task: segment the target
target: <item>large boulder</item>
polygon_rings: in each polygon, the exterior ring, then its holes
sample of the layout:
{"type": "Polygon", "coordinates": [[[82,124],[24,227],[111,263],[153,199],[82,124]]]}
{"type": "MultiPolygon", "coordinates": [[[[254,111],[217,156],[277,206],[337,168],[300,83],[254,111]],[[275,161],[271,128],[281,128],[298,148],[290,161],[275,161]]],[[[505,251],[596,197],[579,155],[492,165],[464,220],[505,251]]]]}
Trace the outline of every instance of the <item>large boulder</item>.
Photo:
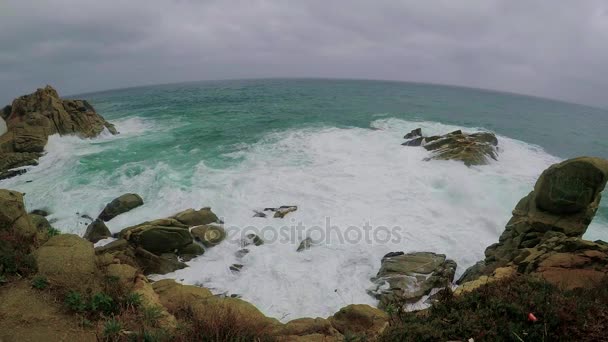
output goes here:
{"type": "Polygon", "coordinates": [[[380,301],[379,307],[383,308],[393,304],[401,305],[414,303],[420,301],[424,296],[432,294],[433,290],[437,291],[444,288],[452,283],[456,267],[456,261],[447,259],[445,255],[428,252],[416,252],[412,253],[394,252],[386,255],[382,260],[381,267],[376,277],[372,279],[374,285],[368,292],[380,301]]]}
{"type": "Polygon", "coordinates": [[[420,128],[411,132],[404,137],[407,139],[412,139],[402,144],[404,146],[422,146],[427,150],[432,152],[432,155],[424,160],[455,160],[462,161],[466,166],[477,165],[485,165],[491,160],[497,160],[498,153],[497,149],[498,141],[495,135],[489,132],[481,132],[468,134],[459,130],[443,135],[437,136],[423,137],[420,128]]]}
{"type": "Polygon", "coordinates": [[[0,178],[6,178],[18,175],[26,171],[11,171],[11,169],[28,165],[35,165],[36,161],[44,150],[48,140],[48,136],[53,134],[68,135],[74,134],[87,139],[99,135],[105,128],[113,134],[118,134],[113,125],[108,122],[96,112],[88,102],[80,100],[62,100],[54,88],[47,86],[31,94],[22,96],[14,100],[12,104],[3,108],[1,114],[7,128],[0,136],[0,166],[0,178]]]}
{"type": "Polygon", "coordinates": [[[39,275],[46,277],[51,285],[59,287],[67,291],[71,290],[80,292],[84,294],[98,289],[99,285],[96,278],[95,252],[92,243],[72,234],[61,234],[51,238],[34,253],[38,268],[39,275]]]}
{"type": "Polygon", "coordinates": [[[188,227],[206,225],[212,223],[220,223],[219,218],[213,213],[209,207],[206,207],[199,210],[189,209],[183,211],[178,213],[172,217],[180,222],[185,225],[190,226],[188,227]]]}
{"type": "Polygon", "coordinates": [[[120,196],[116,198],[106,205],[102,212],[99,214],[98,219],[106,222],[121,214],[143,205],[143,199],[139,195],[132,193],[128,193],[120,196]]]}
{"type": "Polygon", "coordinates": [[[373,338],[382,333],[389,323],[389,316],[383,311],[368,305],[358,304],[353,304],[342,308],[332,316],[328,318],[334,328],[338,330],[341,334],[348,335],[363,335],[368,339],[373,338]]]}
{"type": "Polygon", "coordinates": [[[160,226],[148,225],[144,225],[130,232],[131,233],[128,237],[128,241],[135,245],[158,255],[168,252],[173,252],[188,245],[192,244],[193,240],[188,230],[189,229],[160,226]]]}
{"type": "Polygon", "coordinates": [[[23,199],[23,194],[15,191],[0,189],[0,231],[5,230],[5,231],[9,230],[23,237],[33,237],[37,232],[37,230],[26,211],[23,199]]]}
{"type": "Polygon", "coordinates": [[[464,284],[485,277],[491,277],[499,267],[512,267],[521,273],[538,273],[554,283],[561,283],[568,288],[579,287],[585,282],[594,283],[606,269],[606,261],[600,261],[607,251],[606,244],[581,240],[598,208],[603,190],[608,179],[608,161],[598,158],[582,157],[564,161],[552,166],[543,172],[536,183],[533,191],[519,201],[498,242],[488,247],[485,252],[485,259],[467,270],[457,283],[464,284]]]}

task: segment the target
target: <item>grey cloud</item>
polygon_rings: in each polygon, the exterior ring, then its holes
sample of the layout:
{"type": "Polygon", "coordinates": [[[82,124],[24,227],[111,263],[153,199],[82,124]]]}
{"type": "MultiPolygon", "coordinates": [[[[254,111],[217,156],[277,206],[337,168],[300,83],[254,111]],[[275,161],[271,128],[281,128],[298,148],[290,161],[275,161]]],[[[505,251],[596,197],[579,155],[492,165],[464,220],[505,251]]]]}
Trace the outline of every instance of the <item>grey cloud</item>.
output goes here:
{"type": "Polygon", "coordinates": [[[569,2],[546,0],[513,1],[509,0],[430,1],[286,0],[203,0],[199,1],[139,0],[120,1],[64,0],[36,1],[8,0],[0,4],[0,99],[3,104],[16,96],[47,83],[54,84],[65,94],[145,84],[213,79],[265,77],[337,77],[386,79],[453,84],[517,92],[608,107],[608,62],[608,4],[600,0],[569,2]]]}

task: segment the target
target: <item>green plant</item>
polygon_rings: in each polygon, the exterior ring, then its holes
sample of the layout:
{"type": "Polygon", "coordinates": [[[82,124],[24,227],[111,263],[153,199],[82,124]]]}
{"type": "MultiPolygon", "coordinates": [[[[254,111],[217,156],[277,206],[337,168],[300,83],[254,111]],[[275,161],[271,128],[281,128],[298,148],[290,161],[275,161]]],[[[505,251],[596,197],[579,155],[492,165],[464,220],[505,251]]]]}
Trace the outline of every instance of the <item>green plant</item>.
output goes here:
{"type": "Polygon", "coordinates": [[[123,300],[123,307],[126,309],[134,309],[139,308],[142,304],[142,298],[141,294],[132,292],[125,296],[123,300]]]}
{"type": "Polygon", "coordinates": [[[46,277],[42,276],[37,276],[33,278],[31,283],[33,287],[39,290],[42,290],[48,287],[49,283],[46,277]]]}
{"type": "Polygon", "coordinates": [[[163,312],[161,308],[156,306],[147,306],[149,307],[144,307],[142,310],[142,314],[144,322],[147,326],[156,326],[158,322],[159,319],[163,317],[163,312]]]}
{"type": "Polygon", "coordinates": [[[116,338],[122,329],[122,323],[114,318],[112,318],[104,323],[103,336],[107,339],[116,338]]]}
{"type": "Polygon", "coordinates": [[[87,307],[86,302],[80,293],[76,291],[70,291],[67,295],[65,299],[65,303],[69,310],[80,313],[86,311],[87,307]]]}
{"type": "Polygon", "coordinates": [[[49,238],[58,235],[62,234],[61,233],[58,229],[51,227],[50,226],[47,230],[47,235],[49,238]]]}
{"type": "Polygon", "coordinates": [[[111,297],[104,293],[96,293],[91,299],[90,306],[90,310],[94,312],[101,312],[105,314],[109,314],[118,311],[118,307],[114,301],[111,297]]]}

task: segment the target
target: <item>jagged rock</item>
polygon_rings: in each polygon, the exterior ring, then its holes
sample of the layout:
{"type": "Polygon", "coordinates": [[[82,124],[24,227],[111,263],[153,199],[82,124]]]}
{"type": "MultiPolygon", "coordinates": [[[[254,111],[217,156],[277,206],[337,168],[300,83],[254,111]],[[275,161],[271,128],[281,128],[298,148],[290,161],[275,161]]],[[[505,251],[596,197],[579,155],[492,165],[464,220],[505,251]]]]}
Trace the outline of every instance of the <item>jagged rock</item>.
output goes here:
{"type": "Polygon", "coordinates": [[[127,193],[129,194],[124,194],[108,203],[100,214],[99,213],[98,219],[106,222],[121,214],[143,205],[143,199],[139,195],[131,193],[127,193]]]}
{"type": "Polygon", "coordinates": [[[178,256],[184,261],[189,261],[192,259],[204,254],[205,252],[204,248],[198,244],[196,243],[192,243],[178,250],[178,256]]]}
{"type": "Polygon", "coordinates": [[[447,135],[426,137],[418,136],[410,136],[406,135],[406,139],[413,139],[401,144],[405,146],[422,146],[427,150],[432,152],[432,156],[424,160],[458,160],[464,162],[466,166],[487,164],[490,159],[497,160],[497,149],[498,141],[496,137],[493,133],[486,132],[474,133],[470,134],[464,133],[460,130],[445,134],[447,135]]]}
{"type": "Polygon", "coordinates": [[[176,219],[183,224],[189,226],[189,227],[206,225],[212,223],[220,223],[219,218],[213,213],[209,207],[205,207],[197,211],[193,209],[188,209],[177,214],[172,217],[176,219]]]}
{"type": "Polygon", "coordinates": [[[48,140],[48,136],[57,133],[61,135],[75,134],[85,138],[95,137],[106,128],[113,134],[117,134],[116,128],[95,112],[92,106],[85,101],[79,100],[62,100],[52,87],[47,86],[31,94],[22,96],[14,100],[12,105],[4,107],[1,114],[6,125],[6,132],[0,135],[0,179],[15,176],[26,171],[24,170],[10,170],[21,166],[36,165],[38,159],[41,155],[48,140]]]}
{"type": "Polygon", "coordinates": [[[404,137],[404,139],[414,139],[412,138],[422,137],[422,133],[421,128],[417,128],[407,133],[404,137]]]}
{"type": "Polygon", "coordinates": [[[328,318],[334,328],[338,330],[341,334],[348,335],[364,335],[369,338],[372,338],[379,335],[388,325],[389,321],[389,317],[385,312],[367,305],[357,304],[353,304],[342,308],[332,316],[328,318]]]}
{"type": "Polygon", "coordinates": [[[84,234],[83,238],[94,243],[105,238],[111,237],[112,235],[109,229],[102,220],[98,219],[89,224],[84,234]]]}
{"type": "Polygon", "coordinates": [[[190,232],[195,239],[200,242],[206,247],[211,247],[215,246],[224,240],[226,236],[226,233],[223,227],[212,225],[205,225],[192,228],[190,232]]]}
{"type": "Polygon", "coordinates": [[[247,234],[246,237],[241,240],[241,246],[244,247],[248,246],[252,244],[256,246],[259,246],[264,244],[264,242],[258,235],[254,234],[247,234]]]}
{"type": "Polygon", "coordinates": [[[309,237],[305,238],[307,239],[302,240],[297,249],[297,252],[299,252],[303,251],[307,249],[310,249],[313,243],[312,239],[309,237]]]}
{"type": "Polygon", "coordinates": [[[593,283],[606,269],[606,262],[599,261],[590,255],[603,255],[604,251],[608,251],[605,244],[586,241],[581,239],[598,208],[602,192],[608,179],[608,161],[599,158],[582,157],[568,160],[552,166],[541,174],[532,192],[520,200],[513,211],[513,216],[507,225],[498,242],[488,247],[485,252],[485,259],[473,267],[468,269],[460,282],[469,282],[484,276],[489,276],[499,267],[507,266],[516,268],[519,273],[538,273],[551,282],[558,283],[570,288],[582,286],[584,282],[593,283]]]}
{"type": "Polygon", "coordinates": [[[382,259],[381,267],[377,275],[372,280],[375,286],[368,291],[371,295],[380,300],[379,307],[382,308],[393,303],[413,303],[419,301],[423,296],[428,295],[434,290],[442,289],[452,283],[457,263],[452,260],[446,259],[446,255],[427,252],[414,252],[416,253],[399,254],[391,253],[382,259]]]}
{"type": "Polygon", "coordinates": [[[34,253],[38,268],[39,275],[46,277],[51,285],[84,293],[88,293],[99,288],[96,278],[95,254],[93,244],[73,234],[61,234],[51,238],[34,253]]]}
{"type": "Polygon", "coordinates": [[[273,218],[284,218],[288,213],[296,211],[299,208],[296,206],[282,206],[278,208],[265,208],[264,211],[270,211],[274,212],[273,218]]]}

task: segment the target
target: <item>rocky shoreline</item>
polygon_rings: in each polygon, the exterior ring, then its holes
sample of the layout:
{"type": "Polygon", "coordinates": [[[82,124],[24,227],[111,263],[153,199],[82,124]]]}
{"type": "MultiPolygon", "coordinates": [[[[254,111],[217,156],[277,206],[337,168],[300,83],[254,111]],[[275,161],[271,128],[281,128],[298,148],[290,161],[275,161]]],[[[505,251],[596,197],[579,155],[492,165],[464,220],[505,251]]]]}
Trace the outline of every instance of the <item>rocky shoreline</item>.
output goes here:
{"type": "MultiPolygon", "coordinates": [[[[301,318],[284,323],[264,315],[253,305],[241,299],[212,294],[210,290],[202,287],[179,284],[173,280],[151,281],[146,275],[168,273],[186,267],[188,261],[221,243],[227,237],[222,222],[210,207],[183,210],[169,217],[153,219],[124,229],[113,235],[104,223],[145,204],[143,198],[136,194],[124,194],[109,203],[87,228],[83,237],[71,234],[59,234],[46,219],[43,211],[27,212],[21,192],[0,189],[0,302],[9,303],[0,307],[0,340],[17,336],[25,340],[36,340],[37,336],[60,336],[52,320],[58,321],[60,327],[70,329],[61,335],[72,340],[97,340],[98,325],[90,322],[89,326],[69,321],[75,317],[104,321],[129,314],[138,315],[150,308],[156,310],[155,323],[149,328],[178,335],[182,325],[210,321],[210,316],[226,314],[237,324],[244,324],[266,336],[278,341],[336,341],[377,340],[391,323],[391,312],[417,307],[413,304],[433,305],[445,292],[452,292],[457,264],[446,255],[428,252],[391,252],[382,258],[378,272],[370,281],[369,294],[379,301],[378,309],[368,305],[350,304],[328,318],[301,318]],[[67,314],[60,302],[74,302],[75,293],[94,304],[101,293],[109,296],[107,301],[120,302],[132,294],[139,298],[141,313],[132,305],[107,313],[98,313],[99,303],[75,310],[71,305],[67,314]],[[40,322],[29,309],[32,298],[45,305],[50,322],[40,322]],[[95,248],[94,243],[109,237],[116,240],[95,248]],[[119,289],[108,287],[109,278],[119,289]]],[[[520,275],[533,276],[564,289],[593,288],[604,280],[608,271],[608,243],[601,241],[585,241],[582,237],[597,211],[608,177],[608,160],[581,156],[553,165],[542,173],[532,191],[515,206],[513,214],[498,242],[486,248],[485,259],[465,271],[453,291],[456,297],[479,291],[489,284],[520,275]]],[[[86,101],[60,99],[54,88],[48,87],[17,99],[2,111],[8,131],[0,137],[0,178],[18,175],[26,165],[33,165],[42,154],[50,134],[74,134],[87,138],[96,136],[105,130],[117,135],[114,126],[103,119],[86,101]]],[[[423,137],[421,129],[407,133],[405,146],[422,146],[433,154],[427,160],[458,160],[468,166],[482,165],[498,157],[498,141],[492,133],[465,133],[457,131],[441,136],[423,137]]],[[[291,205],[255,211],[254,217],[266,217],[267,210],[280,219],[299,208],[291,205]]],[[[236,255],[244,255],[265,241],[253,234],[244,238],[236,255]]],[[[114,340],[142,337],[127,321],[114,340]]],[[[303,253],[315,244],[308,238],[301,241],[297,251],[303,253]]],[[[239,273],[243,265],[233,264],[229,270],[239,273]]]]}

